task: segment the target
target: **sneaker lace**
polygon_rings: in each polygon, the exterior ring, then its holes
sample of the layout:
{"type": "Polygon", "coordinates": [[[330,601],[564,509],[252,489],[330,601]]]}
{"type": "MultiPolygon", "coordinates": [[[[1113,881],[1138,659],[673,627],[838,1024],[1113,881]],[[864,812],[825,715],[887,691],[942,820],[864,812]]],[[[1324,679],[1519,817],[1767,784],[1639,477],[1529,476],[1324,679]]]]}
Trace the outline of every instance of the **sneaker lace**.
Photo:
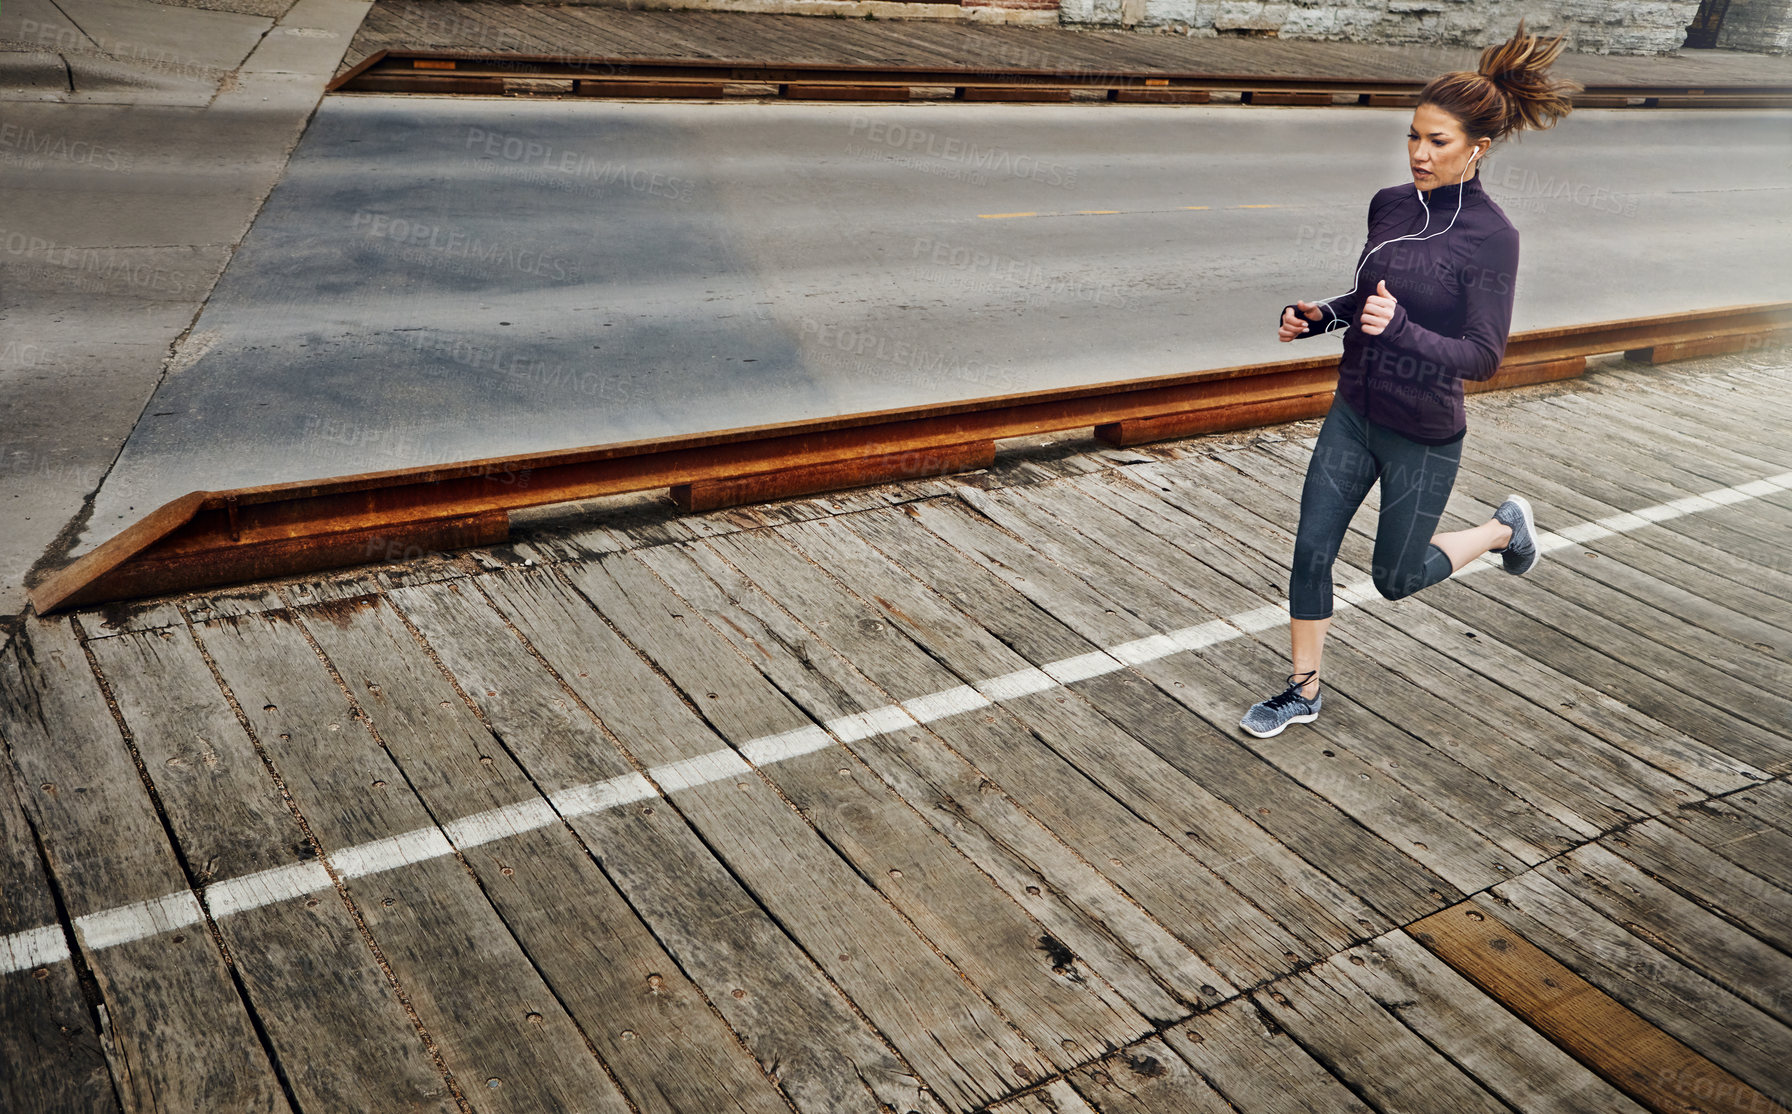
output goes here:
{"type": "Polygon", "coordinates": [[[1307,681],[1315,677],[1317,671],[1310,671],[1304,674],[1292,674],[1288,676],[1289,687],[1283,692],[1265,702],[1268,709],[1273,710],[1278,710],[1297,701],[1306,701],[1310,699],[1301,695],[1300,690],[1307,681]],[[1296,682],[1296,677],[1303,677],[1307,679],[1296,682]]]}

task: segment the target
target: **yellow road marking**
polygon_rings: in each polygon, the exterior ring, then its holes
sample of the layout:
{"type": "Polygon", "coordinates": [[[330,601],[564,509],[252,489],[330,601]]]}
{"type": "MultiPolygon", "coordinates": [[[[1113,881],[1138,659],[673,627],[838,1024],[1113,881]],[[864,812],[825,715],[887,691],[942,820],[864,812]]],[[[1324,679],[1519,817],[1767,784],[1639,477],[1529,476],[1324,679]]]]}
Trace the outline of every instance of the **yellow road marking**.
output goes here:
{"type": "MultiPolygon", "coordinates": [[[[1128,211],[1122,210],[1079,210],[1064,212],[1023,212],[978,214],[980,219],[1005,219],[1075,215],[1125,215],[1131,213],[1155,213],[1163,210],[1128,211]]],[[[1229,207],[1236,208],[1278,208],[1283,206],[1279,204],[1243,204],[1229,207]]],[[[1189,211],[1210,210],[1211,205],[1179,206],[1181,210],[1189,211]]]]}

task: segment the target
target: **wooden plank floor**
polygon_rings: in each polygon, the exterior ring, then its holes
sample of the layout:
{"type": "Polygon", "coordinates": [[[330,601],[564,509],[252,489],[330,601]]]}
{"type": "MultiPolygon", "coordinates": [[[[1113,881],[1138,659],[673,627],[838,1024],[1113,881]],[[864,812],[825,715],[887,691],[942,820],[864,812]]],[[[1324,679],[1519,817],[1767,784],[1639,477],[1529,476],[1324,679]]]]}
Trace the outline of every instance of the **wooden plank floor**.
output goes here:
{"type": "MultiPolygon", "coordinates": [[[[588,57],[684,58],[787,63],[1016,68],[1108,71],[1157,70],[1173,72],[1423,80],[1450,69],[1474,69],[1479,49],[1173,34],[926,20],[865,20],[731,12],[627,10],[595,4],[523,4],[489,0],[376,0],[345,54],[344,71],[380,49],[439,50],[588,57]]],[[[1662,57],[1566,53],[1556,66],[1559,74],[1582,83],[1785,84],[1786,64],[1779,56],[1694,50],[1662,57]]]]}
{"type": "Polygon", "coordinates": [[[1403,601],[1365,589],[1378,497],[1363,506],[1343,547],[1322,717],[1260,741],[1235,724],[1286,675],[1285,595],[1299,487],[1318,422],[1114,451],[1076,440],[1012,446],[985,472],[687,517],[646,496],[534,516],[507,547],[31,621],[0,658],[0,1110],[1004,1112],[1785,1110],[1792,1085],[1792,351],[1780,349],[1653,367],[1607,359],[1577,381],[1470,397],[1470,430],[1446,525],[1482,522],[1507,491],[1524,491],[1560,543],[1523,579],[1486,561],[1403,601]]]}

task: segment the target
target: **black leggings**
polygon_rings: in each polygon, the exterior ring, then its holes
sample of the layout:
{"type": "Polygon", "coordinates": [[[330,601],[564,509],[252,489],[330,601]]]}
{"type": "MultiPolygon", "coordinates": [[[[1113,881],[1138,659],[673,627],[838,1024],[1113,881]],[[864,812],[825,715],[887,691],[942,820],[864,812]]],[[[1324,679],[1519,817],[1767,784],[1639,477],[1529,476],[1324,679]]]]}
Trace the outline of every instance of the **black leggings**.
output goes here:
{"type": "Polygon", "coordinates": [[[1385,427],[1367,422],[1335,394],[1305,474],[1289,591],[1291,619],[1325,619],[1333,613],[1332,567],[1352,517],[1378,478],[1381,483],[1381,504],[1371,567],[1376,590],[1389,599],[1399,599],[1449,577],[1454,569],[1448,555],[1431,542],[1450,494],[1459,465],[1462,441],[1436,447],[1413,441],[1385,427]]]}

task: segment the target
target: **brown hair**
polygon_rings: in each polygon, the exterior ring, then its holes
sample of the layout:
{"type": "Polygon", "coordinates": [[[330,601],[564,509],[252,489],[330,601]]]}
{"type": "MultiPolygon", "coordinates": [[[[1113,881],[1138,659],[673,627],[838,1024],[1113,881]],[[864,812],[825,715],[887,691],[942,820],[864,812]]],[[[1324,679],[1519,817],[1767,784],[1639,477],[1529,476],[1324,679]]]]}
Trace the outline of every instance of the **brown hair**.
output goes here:
{"type": "Polygon", "coordinates": [[[1514,35],[1505,42],[1483,49],[1477,71],[1452,71],[1431,80],[1422,91],[1417,105],[1434,105],[1458,119],[1471,143],[1484,136],[1496,141],[1523,128],[1546,129],[1573,110],[1570,95],[1585,88],[1572,80],[1551,80],[1547,70],[1563,48],[1563,36],[1546,41],[1525,31],[1522,17],[1514,35]]]}

